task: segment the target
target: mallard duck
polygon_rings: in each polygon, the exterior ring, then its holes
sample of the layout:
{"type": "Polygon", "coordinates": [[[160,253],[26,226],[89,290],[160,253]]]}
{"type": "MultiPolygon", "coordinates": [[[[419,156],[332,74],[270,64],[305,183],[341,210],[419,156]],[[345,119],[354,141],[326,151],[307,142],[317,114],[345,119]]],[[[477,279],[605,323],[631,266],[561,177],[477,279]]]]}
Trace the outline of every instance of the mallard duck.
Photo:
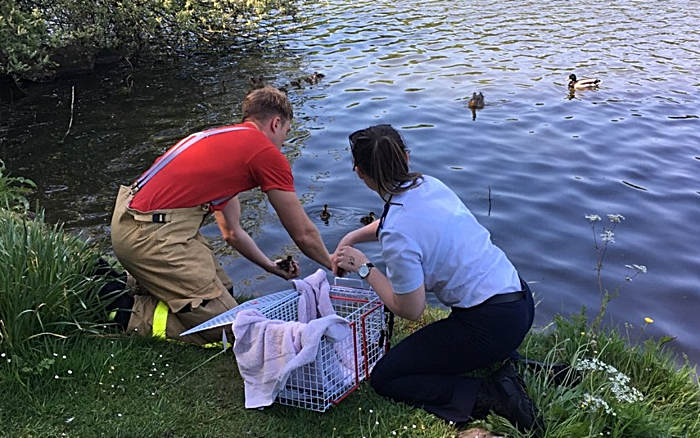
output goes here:
{"type": "Polygon", "coordinates": [[[291,80],[290,83],[290,85],[298,89],[299,89],[303,88],[302,84],[300,80],[291,80]]]}
{"type": "Polygon", "coordinates": [[[361,217],[360,222],[365,225],[367,225],[375,221],[375,214],[374,212],[370,212],[369,215],[361,217]]]}
{"type": "Polygon", "coordinates": [[[469,100],[468,105],[469,108],[477,109],[481,109],[484,108],[484,97],[482,93],[480,91],[478,94],[474,91],[472,98],[469,100]]]}
{"type": "Polygon", "coordinates": [[[577,90],[594,88],[598,86],[601,81],[597,78],[593,79],[577,79],[576,74],[570,74],[569,77],[570,81],[567,87],[571,90],[577,90]]]}
{"type": "Polygon", "coordinates": [[[331,214],[328,210],[328,204],[324,204],[324,206],[322,212],[320,213],[320,217],[323,221],[327,221],[330,219],[331,215],[331,214]]]}

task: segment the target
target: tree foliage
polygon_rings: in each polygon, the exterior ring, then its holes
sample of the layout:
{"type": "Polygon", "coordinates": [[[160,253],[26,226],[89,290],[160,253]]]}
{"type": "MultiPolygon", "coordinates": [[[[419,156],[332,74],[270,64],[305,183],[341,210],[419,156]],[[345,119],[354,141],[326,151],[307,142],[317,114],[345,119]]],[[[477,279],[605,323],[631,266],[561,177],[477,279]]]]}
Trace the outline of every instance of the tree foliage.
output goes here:
{"type": "Polygon", "coordinates": [[[49,77],[66,61],[61,55],[68,51],[70,55],[89,63],[102,52],[107,51],[127,58],[145,54],[166,54],[204,48],[225,48],[242,39],[259,38],[266,30],[262,23],[294,11],[291,0],[96,0],[89,1],[73,0],[0,0],[0,73],[18,78],[40,80],[49,77]]]}

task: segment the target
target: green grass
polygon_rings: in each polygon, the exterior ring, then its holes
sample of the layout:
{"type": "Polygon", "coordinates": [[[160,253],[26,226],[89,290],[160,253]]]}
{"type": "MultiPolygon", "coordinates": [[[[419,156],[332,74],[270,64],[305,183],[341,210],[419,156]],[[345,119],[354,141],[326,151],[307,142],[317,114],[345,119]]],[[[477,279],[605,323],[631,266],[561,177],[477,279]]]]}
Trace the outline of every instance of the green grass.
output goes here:
{"type": "MultiPolygon", "coordinates": [[[[175,343],[105,334],[98,336],[84,334],[53,342],[54,350],[30,363],[15,364],[9,354],[0,359],[0,425],[0,437],[158,437],[162,438],[199,437],[421,437],[437,438],[458,436],[458,430],[421,410],[391,402],[379,396],[365,383],[345,400],[324,414],[276,404],[263,410],[244,409],[243,385],[232,354],[175,343]]],[[[534,373],[522,366],[529,392],[539,407],[547,426],[545,437],[700,437],[700,399],[692,368],[679,367],[657,342],[631,347],[623,337],[610,332],[590,333],[583,317],[569,319],[557,318],[557,324],[544,331],[533,332],[523,345],[522,352],[535,359],[572,363],[585,357],[596,357],[629,376],[628,386],[637,388],[644,396],[643,401],[618,402],[610,387],[607,372],[595,371],[584,373],[581,382],[570,387],[555,385],[545,372],[534,373]],[[616,415],[606,414],[603,409],[583,408],[581,404],[587,392],[607,402],[616,415]]],[[[411,330],[443,315],[443,311],[432,309],[420,323],[397,320],[397,341],[411,330]]],[[[490,416],[488,421],[476,423],[503,435],[522,437],[503,419],[490,416]]]]}
{"type": "MultiPolygon", "coordinates": [[[[23,389],[11,379],[3,379],[1,386],[0,437],[58,436],[89,437],[273,437],[386,436],[386,428],[401,429],[405,426],[426,431],[424,436],[443,436],[450,429],[437,419],[423,412],[386,402],[364,385],[344,402],[324,414],[276,405],[261,411],[244,409],[243,386],[232,353],[221,354],[192,346],[140,338],[105,337],[82,337],[57,344],[56,351],[45,358],[50,362],[49,366],[23,376],[28,389],[23,389]]],[[[9,367],[3,362],[0,373],[9,367]]]]}

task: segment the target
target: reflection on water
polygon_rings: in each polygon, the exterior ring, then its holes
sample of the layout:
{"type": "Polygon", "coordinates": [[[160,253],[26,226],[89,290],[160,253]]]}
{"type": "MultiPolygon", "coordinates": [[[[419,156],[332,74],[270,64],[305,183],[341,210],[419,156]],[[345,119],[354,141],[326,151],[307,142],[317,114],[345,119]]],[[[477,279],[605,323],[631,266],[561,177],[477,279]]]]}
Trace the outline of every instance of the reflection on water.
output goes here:
{"type": "MultiPolygon", "coordinates": [[[[113,198],[119,184],[133,179],[178,138],[197,130],[239,120],[239,103],[254,76],[280,86],[317,71],[326,74],[322,81],[288,89],[296,111],[296,126],[284,151],[292,159],[298,193],[330,249],[370,211],[381,211],[382,203],[351,171],[347,134],[376,123],[391,123],[403,132],[415,169],[438,177],[455,189],[532,286],[539,302],[537,323],[544,324],[556,313],[579,312],[583,305],[595,312],[599,305],[592,234],[584,215],[618,213],[626,217],[604,259],[604,281],[610,291],[622,284],[621,294],[607,309],[613,323],[642,327],[646,316],[656,321],[634,336],[677,336],[672,347],[700,363],[695,311],[700,300],[698,274],[700,235],[695,228],[700,218],[700,105],[696,72],[700,70],[698,10],[682,0],[659,3],[628,0],[612,3],[595,0],[584,8],[567,1],[534,2],[358,1],[335,0],[318,4],[276,37],[281,49],[235,53],[221,59],[192,58],[183,68],[160,71],[115,70],[93,77],[39,87],[39,95],[2,108],[0,155],[13,173],[36,179],[42,191],[39,201],[49,210],[49,218],[100,237],[106,236],[113,198]],[[601,78],[600,88],[569,93],[567,85],[569,74],[601,78]],[[475,119],[467,104],[475,91],[484,94],[486,104],[475,119]],[[626,264],[645,264],[650,272],[625,283],[626,264]],[[75,115],[70,137],[60,144],[70,118],[70,91],[76,83],[75,115]],[[333,213],[327,224],[318,215],[326,203],[333,213]],[[134,79],[130,90],[122,82],[128,74],[134,79]]],[[[264,199],[254,194],[245,205],[245,224],[270,258],[297,253],[264,199]]],[[[227,250],[219,239],[220,254],[240,293],[265,293],[290,287],[284,280],[271,278],[227,250]]],[[[364,244],[362,249],[378,260],[377,245],[364,244]]],[[[317,268],[304,259],[301,267],[309,274],[317,268]]],[[[211,223],[204,232],[216,239],[217,228],[211,223]]]]}

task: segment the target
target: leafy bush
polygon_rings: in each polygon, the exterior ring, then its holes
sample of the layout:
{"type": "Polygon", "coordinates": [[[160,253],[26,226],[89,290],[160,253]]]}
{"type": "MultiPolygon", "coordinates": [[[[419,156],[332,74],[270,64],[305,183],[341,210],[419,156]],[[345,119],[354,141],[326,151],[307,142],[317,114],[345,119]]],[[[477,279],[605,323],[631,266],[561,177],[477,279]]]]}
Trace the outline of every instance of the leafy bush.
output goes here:
{"type": "Polygon", "coordinates": [[[26,197],[36,186],[34,182],[28,179],[21,177],[11,177],[3,174],[5,167],[3,161],[0,159],[0,208],[5,208],[22,213],[29,211],[29,202],[26,197]]]}
{"type": "Polygon", "coordinates": [[[73,0],[0,0],[0,65],[0,74],[8,74],[16,78],[43,79],[55,67],[62,62],[56,48],[67,49],[70,56],[79,58],[88,63],[102,50],[111,50],[127,58],[139,54],[167,53],[206,48],[225,48],[241,38],[258,38],[265,32],[264,20],[292,10],[292,3],[288,0],[143,0],[138,2],[109,0],[98,0],[87,2],[77,2],[73,0]]]}

